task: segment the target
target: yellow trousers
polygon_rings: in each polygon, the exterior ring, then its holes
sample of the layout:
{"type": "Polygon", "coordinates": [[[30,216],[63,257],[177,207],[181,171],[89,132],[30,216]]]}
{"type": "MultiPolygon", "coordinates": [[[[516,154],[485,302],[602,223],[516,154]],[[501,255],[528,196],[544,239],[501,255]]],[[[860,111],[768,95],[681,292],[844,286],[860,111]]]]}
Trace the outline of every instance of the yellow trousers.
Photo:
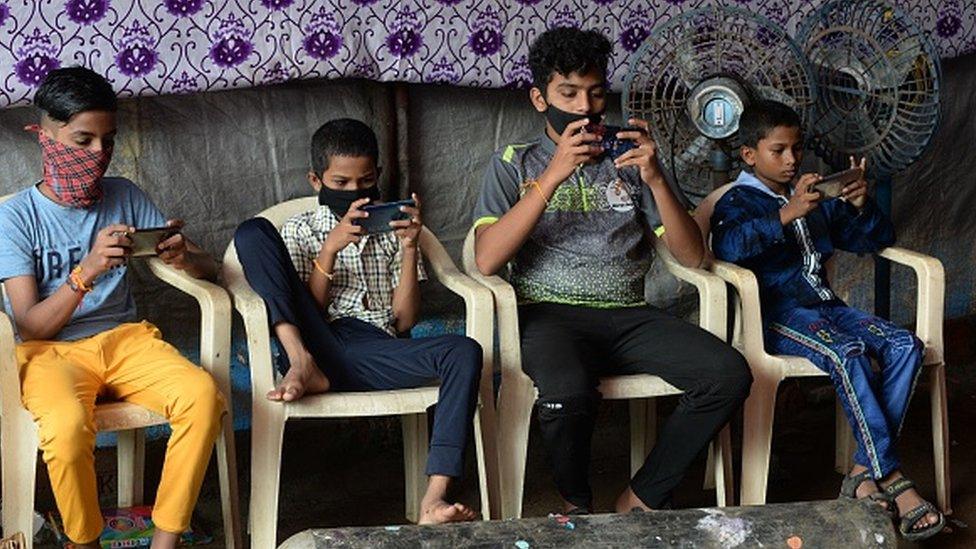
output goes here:
{"type": "Polygon", "coordinates": [[[95,431],[93,417],[96,399],[100,397],[134,403],[167,417],[172,429],[152,517],[155,525],[163,530],[177,533],[186,530],[226,408],[224,401],[210,375],[187,360],[172,346],[162,340],[159,330],[148,322],[126,324],[88,338],[73,342],[31,341],[17,345],[23,402],[38,423],[40,444],[66,535],[75,543],[88,543],[98,539],[103,529],[97,494],[94,460],[95,431]]]}

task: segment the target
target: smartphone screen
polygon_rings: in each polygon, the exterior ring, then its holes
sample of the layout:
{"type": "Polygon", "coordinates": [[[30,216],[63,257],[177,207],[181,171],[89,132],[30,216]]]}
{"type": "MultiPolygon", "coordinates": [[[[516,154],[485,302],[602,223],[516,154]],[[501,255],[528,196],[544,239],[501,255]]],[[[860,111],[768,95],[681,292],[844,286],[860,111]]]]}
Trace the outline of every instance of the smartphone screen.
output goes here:
{"type": "Polygon", "coordinates": [[[824,198],[835,198],[840,196],[844,187],[860,179],[863,175],[861,168],[852,168],[832,174],[821,179],[818,183],[814,185],[813,189],[821,193],[824,198]]]}
{"type": "Polygon", "coordinates": [[[361,210],[369,213],[369,217],[355,219],[354,223],[363,227],[367,234],[375,234],[388,232],[395,229],[389,225],[389,222],[408,219],[409,215],[405,212],[400,211],[400,208],[404,206],[415,207],[415,202],[411,199],[401,201],[388,203],[368,205],[361,208],[361,210]]]}
{"type": "Polygon", "coordinates": [[[159,243],[180,232],[179,228],[171,227],[160,227],[156,228],[137,229],[135,233],[130,234],[129,237],[132,242],[131,253],[131,257],[136,257],[153,256],[158,255],[156,249],[159,243]]]}

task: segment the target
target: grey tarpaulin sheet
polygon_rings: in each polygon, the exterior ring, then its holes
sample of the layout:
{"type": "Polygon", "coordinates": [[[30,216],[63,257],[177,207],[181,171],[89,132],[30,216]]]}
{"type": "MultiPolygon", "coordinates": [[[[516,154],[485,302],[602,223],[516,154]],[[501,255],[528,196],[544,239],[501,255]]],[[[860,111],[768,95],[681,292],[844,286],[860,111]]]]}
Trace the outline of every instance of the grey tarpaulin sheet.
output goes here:
{"type": "MultiPolygon", "coordinates": [[[[167,96],[124,100],[121,104],[119,141],[110,172],[131,178],[147,191],[168,216],[186,219],[188,235],[218,257],[222,255],[238,222],[277,202],[311,192],[305,179],[310,135],[325,120],[340,116],[360,117],[375,128],[385,151],[394,116],[391,84],[347,80],[289,83],[278,86],[184,96],[167,96]]],[[[541,128],[542,120],[529,105],[524,91],[463,89],[445,86],[409,85],[410,183],[423,199],[427,224],[457,260],[489,154],[499,146],[532,138],[541,128]]],[[[945,62],[944,117],[939,132],[925,156],[895,180],[895,218],[901,245],[935,255],[945,263],[948,280],[947,314],[955,317],[973,312],[976,235],[976,155],[972,154],[976,133],[972,110],[976,98],[976,56],[970,55],[945,62]]],[[[30,108],[0,110],[0,194],[16,191],[36,180],[40,175],[39,150],[35,140],[20,128],[36,119],[30,108]]],[[[194,302],[154,283],[140,284],[139,305],[170,337],[188,342],[197,340],[194,302]]],[[[870,306],[870,261],[845,258],[836,263],[835,287],[855,304],[870,306]]],[[[461,314],[460,302],[432,283],[425,290],[425,308],[433,314],[461,314]]],[[[895,269],[895,319],[905,322],[912,320],[901,308],[911,304],[907,273],[895,269]]],[[[648,282],[654,301],[665,304],[673,301],[677,286],[669,276],[657,274],[648,282]]],[[[693,303],[693,294],[685,288],[685,304],[693,303]]]]}

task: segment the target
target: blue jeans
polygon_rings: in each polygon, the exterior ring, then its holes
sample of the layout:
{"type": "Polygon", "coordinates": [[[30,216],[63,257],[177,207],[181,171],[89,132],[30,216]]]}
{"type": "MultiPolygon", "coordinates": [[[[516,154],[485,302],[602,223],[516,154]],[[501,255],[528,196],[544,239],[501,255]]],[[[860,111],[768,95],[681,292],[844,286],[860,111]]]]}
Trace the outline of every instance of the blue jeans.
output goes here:
{"type": "Polygon", "coordinates": [[[286,322],[296,326],[317,365],[329,379],[335,391],[372,391],[421,387],[439,379],[440,385],[425,473],[458,477],[462,476],[464,451],[470,432],[478,396],[483,355],[480,345],[472,339],[456,334],[414,339],[395,338],[376,326],[354,318],[342,318],[330,322],[319,308],[305,283],[299,277],[278,231],[268,220],[259,217],[243,222],[235,234],[235,243],[246,279],[267,304],[271,325],[286,322]]]}
{"type": "Polygon", "coordinates": [[[876,479],[883,478],[900,466],[895,447],[909,402],[919,375],[925,346],[914,334],[885,320],[835,301],[808,308],[797,308],[771,320],[766,327],[765,344],[770,353],[802,356],[830,375],[858,444],[854,459],[857,464],[867,467],[876,479]],[[876,373],[872,368],[870,358],[876,359],[880,368],[876,373]]]}

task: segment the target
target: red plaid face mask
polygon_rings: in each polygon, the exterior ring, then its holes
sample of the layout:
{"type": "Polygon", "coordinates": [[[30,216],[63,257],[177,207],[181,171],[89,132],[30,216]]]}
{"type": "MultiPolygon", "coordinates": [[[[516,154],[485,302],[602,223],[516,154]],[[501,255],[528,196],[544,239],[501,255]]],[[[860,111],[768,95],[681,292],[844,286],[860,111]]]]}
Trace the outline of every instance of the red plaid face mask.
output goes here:
{"type": "Polygon", "coordinates": [[[108,147],[97,152],[68,146],[51,139],[36,127],[30,127],[29,130],[37,132],[42,151],[42,157],[44,169],[44,181],[60,201],[73,207],[84,208],[90,207],[99,201],[103,195],[101,180],[111,160],[112,148],[108,147]]]}

